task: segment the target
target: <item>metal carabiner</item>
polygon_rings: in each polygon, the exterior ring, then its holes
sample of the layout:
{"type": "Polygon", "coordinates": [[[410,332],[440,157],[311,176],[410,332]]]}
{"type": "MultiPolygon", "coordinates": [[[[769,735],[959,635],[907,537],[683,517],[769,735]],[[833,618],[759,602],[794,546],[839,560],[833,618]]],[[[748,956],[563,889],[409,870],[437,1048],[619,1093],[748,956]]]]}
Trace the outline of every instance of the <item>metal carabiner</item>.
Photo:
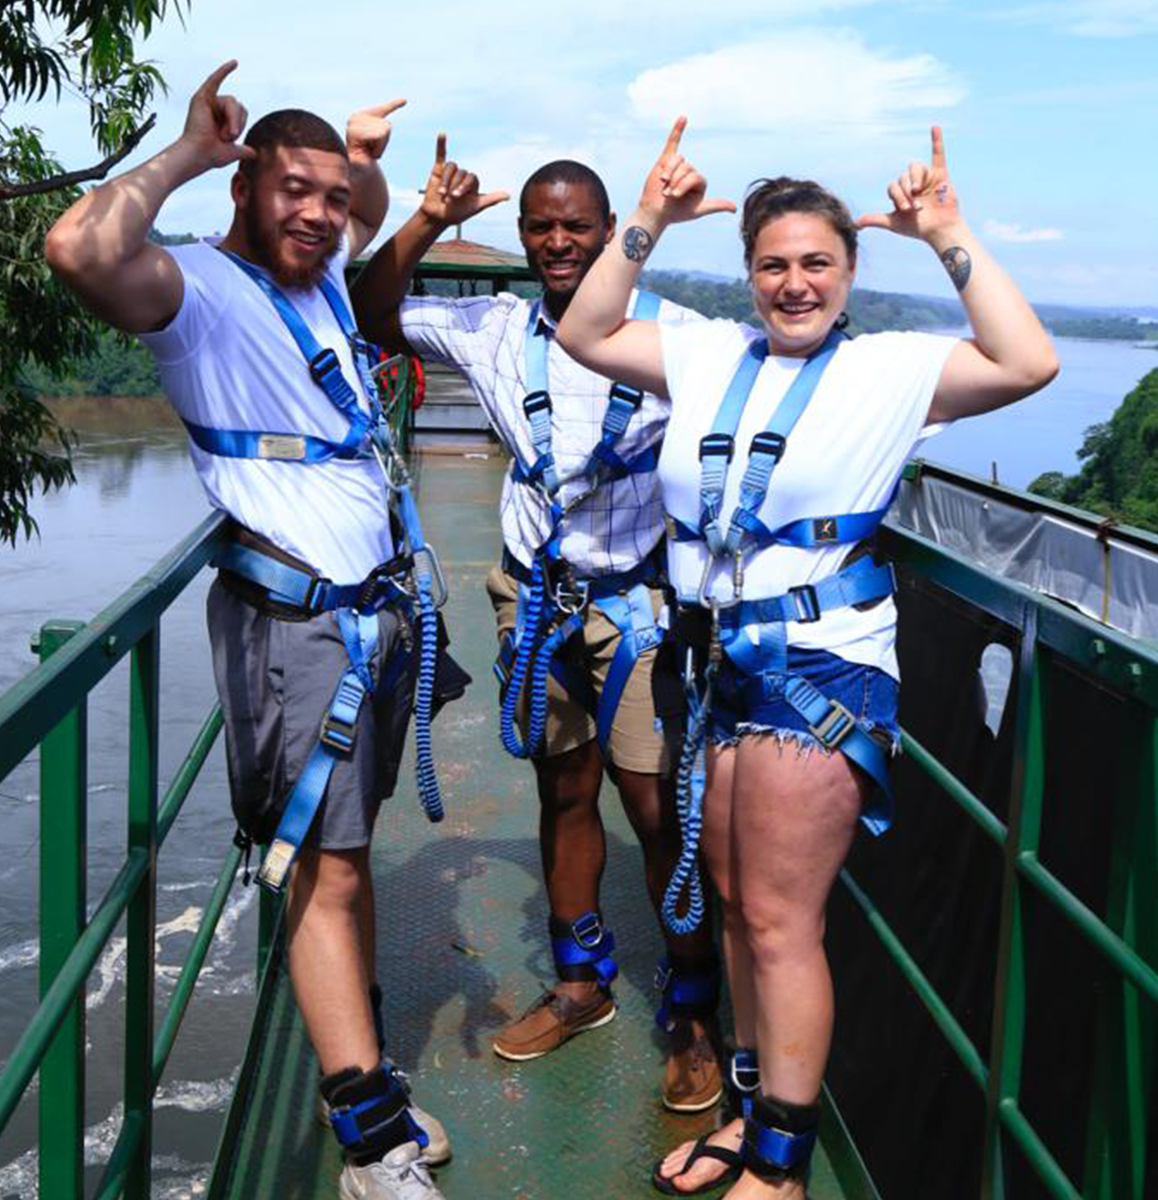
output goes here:
{"type": "Polygon", "coordinates": [[[559,610],[569,616],[584,612],[588,602],[589,585],[587,581],[568,581],[562,580],[552,591],[552,598],[559,610]]]}
{"type": "Polygon", "coordinates": [[[709,595],[708,585],[712,572],[716,565],[716,558],[709,553],[697,594],[697,602],[704,607],[711,608],[716,612],[738,606],[742,601],[742,592],[744,577],[741,551],[737,550],[734,555],[732,577],[733,595],[731,599],[726,601],[713,600],[709,595]]]}
{"type": "Polygon", "coordinates": [[[426,545],[419,549],[410,551],[415,564],[411,571],[412,577],[416,574],[420,560],[425,560],[428,565],[428,572],[434,585],[432,589],[432,602],[435,609],[440,609],[445,603],[448,597],[448,587],[436,552],[432,546],[426,545]]]}

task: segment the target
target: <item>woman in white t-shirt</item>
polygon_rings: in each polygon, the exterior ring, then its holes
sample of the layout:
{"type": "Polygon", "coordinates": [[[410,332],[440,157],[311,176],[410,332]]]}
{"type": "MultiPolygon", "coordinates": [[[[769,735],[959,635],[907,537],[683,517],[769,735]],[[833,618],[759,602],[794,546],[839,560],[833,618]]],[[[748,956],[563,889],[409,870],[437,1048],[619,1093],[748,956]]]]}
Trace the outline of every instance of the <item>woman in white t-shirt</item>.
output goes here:
{"type": "MultiPolygon", "coordinates": [[[[699,672],[698,696],[712,682],[703,722],[707,742],[702,851],[725,908],[724,935],[739,1046],[731,1076],[735,1118],[695,1144],[684,1144],[657,1165],[653,1183],[668,1195],[691,1194],[735,1177],[729,1200],[801,1200],[815,1133],[818,1097],[832,1031],[832,988],[823,946],[824,906],[860,818],[876,833],[888,826],[886,757],[897,746],[895,616],[888,570],[856,550],[887,508],[904,463],[917,443],[940,423],[994,409],[1041,389],[1058,370],[1050,340],[1018,289],[982,248],[960,215],[937,127],[930,164],[914,163],[887,189],[894,209],[853,221],[843,203],[815,183],[781,178],[752,185],[740,231],[760,331],[727,320],[671,326],[624,319],[628,295],[657,237],[668,224],[735,209],[730,201],[705,199],[706,182],[680,154],[681,117],[645,185],[639,207],[588,274],[559,329],[559,340],[574,357],[597,371],[671,399],[672,413],[659,468],[669,520],[669,572],[678,601],[672,625],[699,672]],[[927,242],[959,290],[974,336],[965,340],[893,332],[846,339],[838,331],[856,267],[858,229],[879,228],[927,242]]],[[[688,919],[687,890],[672,915],[688,919]]]]}

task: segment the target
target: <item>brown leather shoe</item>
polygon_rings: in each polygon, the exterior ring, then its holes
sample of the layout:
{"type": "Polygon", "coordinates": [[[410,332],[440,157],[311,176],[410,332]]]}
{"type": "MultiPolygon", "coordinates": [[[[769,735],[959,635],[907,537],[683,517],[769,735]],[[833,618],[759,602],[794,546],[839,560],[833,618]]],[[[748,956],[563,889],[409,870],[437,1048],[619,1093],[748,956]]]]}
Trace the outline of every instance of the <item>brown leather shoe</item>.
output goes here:
{"type": "Polygon", "coordinates": [[[616,1005],[609,991],[599,986],[593,992],[590,1000],[576,1000],[560,990],[546,990],[523,1015],[509,1025],[493,1040],[492,1047],[496,1055],[512,1061],[524,1061],[540,1057],[557,1048],[574,1035],[609,1023],[616,1015],[616,1005]]]}
{"type": "Polygon", "coordinates": [[[669,1029],[670,1046],[662,1087],[662,1100],[665,1108],[674,1112],[693,1113],[705,1110],[717,1103],[723,1092],[722,1074],[717,1052],[717,1039],[713,1036],[714,1031],[708,1024],[692,1018],[674,1018],[669,1029]]]}

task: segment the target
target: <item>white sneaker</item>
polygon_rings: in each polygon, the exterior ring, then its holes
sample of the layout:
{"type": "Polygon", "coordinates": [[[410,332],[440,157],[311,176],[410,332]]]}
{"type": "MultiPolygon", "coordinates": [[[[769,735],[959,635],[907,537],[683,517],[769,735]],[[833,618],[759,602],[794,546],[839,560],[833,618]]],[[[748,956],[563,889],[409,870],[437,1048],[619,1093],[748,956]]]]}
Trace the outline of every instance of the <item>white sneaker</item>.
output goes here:
{"type": "Polygon", "coordinates": [[[404,1143],[394,1148],[381,1160],[362,1167],[346,1164],[339,1179],[339,1195],[342,1200],[445,1200],[441,1192],[437,1189],[420,1157],[418,1144],[412,1141],[404,1143]]]}
{"type": "MultiPolygon", "coordinates": [[[[420,1151],[420,1161],[428,1167],[439,1167],[449,1162],[452,1156],[452,1149],[446,1129],[439,1119],[412,1103],[408,1106],[411,1118],[427,1135],[428,1145],[420,1151]]],[[[315,1111],[316,1119],[325,1127],[330,1127],[330,1106],[319,1091],[315,1111]]]]}

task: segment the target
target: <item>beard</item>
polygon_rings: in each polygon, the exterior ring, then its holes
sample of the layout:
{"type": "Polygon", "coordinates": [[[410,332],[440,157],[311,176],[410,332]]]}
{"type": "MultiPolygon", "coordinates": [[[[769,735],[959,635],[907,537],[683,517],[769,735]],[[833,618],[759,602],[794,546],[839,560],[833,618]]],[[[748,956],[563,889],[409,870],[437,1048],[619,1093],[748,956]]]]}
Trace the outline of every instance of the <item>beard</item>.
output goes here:
{"type": "Polygon", "coordinates": [[[320,257],[311,265],[298,265],[286,260],[282,252],[279,233],[276,228],[264,223],[253,205],[245,210],[246,236],[256,262],[268,271],[276,283],[285,288],[300,289],[310,289],[316,287],[324,276],[329,262],[337,250],[339,243],[338,235],[332,233],[328,240],[319,244],[320,257]]]}

